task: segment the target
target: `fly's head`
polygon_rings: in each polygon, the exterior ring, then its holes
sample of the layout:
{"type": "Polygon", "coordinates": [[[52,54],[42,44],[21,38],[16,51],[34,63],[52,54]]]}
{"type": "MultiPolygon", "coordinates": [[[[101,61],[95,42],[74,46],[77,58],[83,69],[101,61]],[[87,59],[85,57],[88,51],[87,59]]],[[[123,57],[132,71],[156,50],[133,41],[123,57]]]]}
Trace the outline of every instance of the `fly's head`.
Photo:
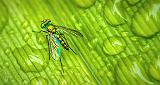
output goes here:
{"type": "Polygon", "coordinates": [[[45,19],[41,21],[41,28],[47,30],[48,28],[48,26],[52,25],[52,23],[50,19],[45,19]]]}

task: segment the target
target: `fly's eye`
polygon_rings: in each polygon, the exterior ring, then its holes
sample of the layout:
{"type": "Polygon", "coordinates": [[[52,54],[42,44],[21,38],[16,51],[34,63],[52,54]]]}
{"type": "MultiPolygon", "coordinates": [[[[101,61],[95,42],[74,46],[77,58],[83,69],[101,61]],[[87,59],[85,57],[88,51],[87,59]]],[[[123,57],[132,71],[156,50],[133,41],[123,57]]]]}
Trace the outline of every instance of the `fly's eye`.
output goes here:
{"type": "Polygon", "coordinates": [[[47,24],[50,24],[51,22],[52,21],[48,21],[47,24]]]}
{"type": "Polygon", "coordinates": [[[50,23],[51,25],[51,20],[47,19],[43,20],[41,22],[41,28],[46,28],[50,23]]]}
{"type": "Polygon", "coordinates": [[[41,27],[41,28],[45,28],[45,26],[42,22],[41,27]]]}
{"type": "Polygon", "coordinates": [[[48,22],[52,21],[50,19],[46,19],[47,23],[48,22]]]}

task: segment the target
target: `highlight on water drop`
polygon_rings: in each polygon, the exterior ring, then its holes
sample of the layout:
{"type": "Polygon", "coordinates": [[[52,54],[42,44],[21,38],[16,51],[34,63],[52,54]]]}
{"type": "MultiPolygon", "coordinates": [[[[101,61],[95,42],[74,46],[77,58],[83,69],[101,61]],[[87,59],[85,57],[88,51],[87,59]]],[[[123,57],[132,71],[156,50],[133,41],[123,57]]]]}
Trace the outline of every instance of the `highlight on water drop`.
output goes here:
{"type": "Polygon", "coordinates": [[[32,84],[30,85],[48,85],[48,80],[47,79],[40,76],[38,77],[36,77],[32,78],[30,83],[32,84]]]}
{"type": "Polygon", "coordinates": [[[115,55],[121,53],[123,50],[124,52],[124,50],[126,47],[126,45],[122,38],[118,37],[111,37],[107,39],[103,42],[103,48],[104,52],[108,54],[109,55],[115,55]]]}

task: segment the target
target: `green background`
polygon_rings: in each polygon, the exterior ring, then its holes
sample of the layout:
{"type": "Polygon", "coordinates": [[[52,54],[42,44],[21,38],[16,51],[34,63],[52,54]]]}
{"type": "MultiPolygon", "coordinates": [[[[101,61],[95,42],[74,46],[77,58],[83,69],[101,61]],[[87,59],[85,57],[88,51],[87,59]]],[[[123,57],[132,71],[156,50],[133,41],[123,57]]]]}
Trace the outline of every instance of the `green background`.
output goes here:
{"type": "Polygon", "coordinates": [[[159,33],[160,29],[160,0],[0,0],[0,85],[100,85],[160,85],[160,35],[159,33]],[[77,55],[71,51],[67,51],[63,49],[62,56],[61,55],[64,71],[64,73],[62,73],[60,62],[60,60],[48,59],[48,48],[45,33],[36,33],[31,31],[39,31],[41,30],[40,26],[43,19],[51,19],[54,24],[69,27],[73,29],[78,30],[83,34],[84,38],[77,37],[70,35],[65,35],[70,46],[77,54],[77,55]]]}

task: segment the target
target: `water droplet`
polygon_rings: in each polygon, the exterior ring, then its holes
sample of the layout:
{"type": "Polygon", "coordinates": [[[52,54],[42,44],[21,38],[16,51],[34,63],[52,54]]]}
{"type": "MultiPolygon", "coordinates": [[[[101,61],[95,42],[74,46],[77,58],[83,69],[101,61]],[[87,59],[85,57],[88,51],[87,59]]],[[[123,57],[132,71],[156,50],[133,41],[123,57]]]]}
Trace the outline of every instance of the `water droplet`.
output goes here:
{"type": "Polygon", "coordinates": [[[79,7],[84,8],[88,8],[94,5],[96,1],[97,0],[73,0],[71,1],[79,7]]]}
{"type": "Polygon", "coordinates": [[[130,35],[129,32],[128,32],[124,31],[126,32],[121,32],[121,35],[124,37],[128,37],[130,35]]]}
{"type": "Polygon", "coordinates": [[[8,67],[10,66],[9,62],[5,62],[4,64],[7,68],[8,67]]]}
{"type": "Polygon", "coordinates": [[[132,39],[130,40],[136,41],[140,38],[136,36],[134,36],[130,38],[132,39]]]}
{"type": "Polygon", "coordinates": [[[61,79],[59,80],[60,84],[61,85],[69,85],[69,82],[65,79],[61,79]]]}
{"type": "MultiPolygon", "coordinates": [[[[102,3],[98,3],[97,1],[98,7],[97,5],[96,10],[99,14],[100,12],[101,14],[103,7],[102,3]]],[[[98,18],[98,17],[97,16],[97,18],[98,18]]]]}
{"type": "Polygon", "coordinates": [[[28,45],[29,45],[33,48],[37,49],[41,49],[48,48],[47,44],[46,35],[45,35],[42,33],[27,33],[24,38],[24,39],[28,45]]]}
{"type": "Polygon", "coordinates": [[[53,81],[54,85],[58,85],[58,81],[55,77],[53,78],[52,76],[52,83],[53,81]]]}
{"type": "Polygon", "coordinates": [[[134,28],[131,28],[134,33],[140,36],[145,37],[150,37],[154,35],[158,32],[160,31],[159,26],[160,28],[160,13],[159,8],[160,10],[160,1],[156,0],[150,0],[149,2],[145,3],[143,7],[139,8],[139,12],[136,13],[134,17],[132,22],[132,26],[130,26],[134,28]]]}
{"type": "Polygon", "coordinates": [[[123,50],[124,52],[124,50],[126,46],[125,41],[124,43],[123,39],[116,37],[112,37],[110,38],[105,40],[103,44],[104,45],[103,48],[104,52],[108,54],[109,55],[115,55],[121,53],[123,50]]]}
{"type": "Polygon", "coordinates": [[[149,71],[151,76],[155,79],[160,81],[160,58],[156,59],[155,57],[154,61],[153,59],[151,65],[150,63],[149,71]]]}
{"type": "Polygon", "coordinates": [[[141,45],[141,49],[140,47],[141,52],[148,52],[150,49],[151,48],[149,44],[145,44],[147,45],[141,45]]]}
{"type": "Polygon", "coordinates": [[[113,77],[113,76],[112,72],[108,72],[107,75],[109,77],[113,77]]]}
{"type": "Polygon", "coordinates": [[[31,85],[48,85],[48,80],[40,76],[38,77],[32,78],[31,81],[31,85]]]}
{"type": "Polygon", "coordinates": [[[140,84],[141,85],[146,85],[146,83],[151,84],[152,84],[154,83],[150,81],[148,76],[147,76],[143,67],[139,62],[135,61],[136,62],[131,62],[131,61],[127,59],[123,59],[123,61],[119,61],[116,68],[116,75],[117,73],[116,78],[117,81],[120,85],[120,83],[124,85],[129,85],[130,83],[134,85],[140,84]],[[120,80],[122,81],[119,81],[120,80]]]}
{"type": "Polygon", "coordinates": [[[13,52],[16,59],[22,70],[26,72],[35,71],[40,71],[44,69],[48,64],[48,60],[49,62],[48,57],[48,52],[44,49],[42,50],[32,49],[27,45],[23,46],[25,47],[18,48],[13,51],[15,52],[13,52]]]}
{"type": "Polygon", "coordinates": [[[123,24],[127,21],[129,20],[127,13],[124,11],[123,5],[120,4],[122,4],[121,0],[117,0],[113,1],[112,0],[108,0],[108,2],[107,0],[103,11],[104,12],[104,16],[107,21],[110,25],[115,26],[123,24]]]}
{"type": "Polygon", "coordinates": [[[9,54],[10,51],[11,53],[11,49],[10,48],[6,48],[8,49],[5,49],[5,53],[8,54],[9,54]]]}

